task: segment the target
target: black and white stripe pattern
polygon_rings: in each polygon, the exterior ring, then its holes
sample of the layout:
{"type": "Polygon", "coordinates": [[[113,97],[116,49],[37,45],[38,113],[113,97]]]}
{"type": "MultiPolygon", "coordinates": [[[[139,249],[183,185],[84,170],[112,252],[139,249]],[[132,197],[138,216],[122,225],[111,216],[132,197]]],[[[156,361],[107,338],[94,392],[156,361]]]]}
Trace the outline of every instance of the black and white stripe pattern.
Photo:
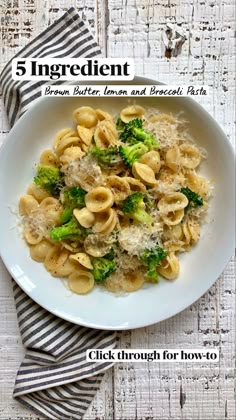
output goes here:
{"type": "MultiPolygon", "coordinates": [[[[59,19],[32,41],[18,53],[13,57],[34,57],[41,58],[45,57],[60,58],[68,56],[71,58],[81,57],[86,58],[90,58],[101,55],[101,51],[87,27],[76,12],[74,8],[71,8],[59,19]]],[[[22,81],[13,81],[11,74],[11,60],[5,67],[0,77],[0,84],[2,87],[3,99],[5,107],[11,128],[16,121],[30,106],[34,100],[41,96],[41,86],[46,82],[22,81]]],[[[56,82],[59,84],[64,82],[56,82]]]]}
{"type": "MultiPolygon", "coordinates": [[[[15,398],[44,418],[57,419],[80,419],[87,409],[100,385],[105,370],[111,367],[113,363],[103,362],[86,362],[86,350],[90,348],[109,349],[116,348],[116,333],[112,332],[85,328],[65,321],[46,311],[27,296],[13,280],[13,287],[19,325],[23,343],[27,350],[23,361],[17,374],[14,392],[15,398]]],[[[82,20],[72,7],[63,16],[29,44],[15,56],[28,57],[82,57],[87,58],[99,55],[102,53],[82,20]]],[[[30,106],[34,100],[40,96],[42,82],[13,81],[11,77],[11,62],[9,62],[4,69],[0,77],[0,84],[2,88],[5,108],[11,127],[16,121],[30,106]]]]}

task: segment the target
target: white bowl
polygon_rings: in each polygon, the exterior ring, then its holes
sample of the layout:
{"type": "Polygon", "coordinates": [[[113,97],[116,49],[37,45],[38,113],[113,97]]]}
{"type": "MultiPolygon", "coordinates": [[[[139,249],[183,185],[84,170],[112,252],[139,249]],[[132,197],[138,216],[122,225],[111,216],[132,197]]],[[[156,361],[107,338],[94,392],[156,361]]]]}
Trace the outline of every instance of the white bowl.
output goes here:
{"type": "MultiPolygon", "coordinates": [[[[24,116],[19,120],[11,131],[7,140],[1,149],[0,158],[0,218],[1,222],[0,253],[7,268],[20,287],[37,303],[58,316],[77,324],[101,329],[122,330],[146,326],[168,318],[183,310],[201,297],[220,275],[232,255],[234,246],[234,153],[229,141],[215,120],[196,102],[188,98],[137,98],[137,104],[155,107],[162,111],[173,112],[184,111],[184,116],[189,122],[190,130],[199,146],[203,146],[208,151],[208,158],[199,171],[214,182],[214,195],[210,202],[208,221],[203,227],[200,241],[190,252],[180,255],[181,271],[178,279],[174,282],[162,281],[157,285],[152,284],[136,292],[120,297],[105,291],[100,287],[96,287],[90,294],[83,296],[72,294],[59,279],[50,276],[42,264],[34,262],[30,257],[28,248],[19,234],[16,223],[16,217],[12,209],[17,209],[19,197],[24,194],[34,175],[36,163],[42,150],[51,146],[54,135],[61,128],[72,125],[72,110],[83,105],[98,107],[108,111],[118,113],[121,108],[127,104],[127,98],[122,97],[112,98],[89,98],[85,97],[40,98],[24,116]]],[[[153,79],[135,78],[133,84],[157,84],[153,79]]]]}

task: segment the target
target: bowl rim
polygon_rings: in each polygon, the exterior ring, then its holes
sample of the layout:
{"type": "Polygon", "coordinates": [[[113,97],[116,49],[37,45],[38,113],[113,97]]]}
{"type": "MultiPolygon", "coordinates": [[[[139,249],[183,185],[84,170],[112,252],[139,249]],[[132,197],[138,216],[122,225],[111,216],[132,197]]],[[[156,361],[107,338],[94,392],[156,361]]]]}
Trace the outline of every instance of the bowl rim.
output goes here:
{"type": "MultiPolygon", "coordinates": [[[[145,323],[139,322],[139,324],[134,326],[126,325],[128,326],[113,326],[99,325],[91,323],[87,323],[75,318],[75,317],[64,313],[60,313],[56,310],[52,310],[48,305],[43,303],[34,296],[33,298],[29,295],[26,288],[9,266],[0,241],[0,256],[7,270],[11,276],[25,293],[35,302],[49,312],[67,321],[86,327],[107,330],[113,331],[114,330],[130,330],[150,326],[168,319],[176,315],[195,303],[199,299],[211,288],[227,266],[234,252],[235,246],[235,239],[233,234],[229,247],[232,253],[228,253],[227,259],[225,258],[222,262],[220,271],[217,276],[206,289],[197,296],[188,305],[184,304],[178,308],[171,315],[160,317],[159,321],[154,321],[150,323],[145,323]]],[[[41,103],[52,97],[41,96],[34,101],[31,106],[17,121],[11,129],[10,132],[4,140],[0,148],[0,162],[8,146],[9,142],[8,138],[11,133],[11,142],[14,144],[15,133],[17,133],[18,126],[35,111],[35,108],[41,103]]],[[[179,97],[183,98],[194,105],[201,113],[205,113],[210,121],[215,124],[221,137],[226,144],[230,152],[233,156],[235,167],[235,151],[232,144],[224,132],[220,125],[210,113],[192,97],[179,97]]],[[[95,85],[99,84],[108,85],[132,85],[136,84],[157,85],[164,85],[166,84],[152,79],[140,76],[135,76],[133,80],[127,81],[113,81],[108,83],[101,81],[91,81],[88,85],[95,85]]],[[[78,83],[85,86],[87,81],[82,81],[78,83]]],[[[233,210],[235,210],[235,204],[233,199],[232,202],[233,210]]],[[[73,81],[65,84],[79,84],[73,81]]]]}

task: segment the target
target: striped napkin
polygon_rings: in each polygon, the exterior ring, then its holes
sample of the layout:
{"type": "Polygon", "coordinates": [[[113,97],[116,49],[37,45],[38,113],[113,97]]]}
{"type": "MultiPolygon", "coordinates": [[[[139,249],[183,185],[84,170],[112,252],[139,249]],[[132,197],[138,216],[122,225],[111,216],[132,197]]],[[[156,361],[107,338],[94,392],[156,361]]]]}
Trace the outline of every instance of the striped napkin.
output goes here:
{"type": "MultiPolygon", "coordinates": [[[[53,315],[41,307],[26,295],[13,280],[13,287],[18,320],[23,343],[26,348],[26,354],[17,374],[14,392],[14,397],[44,418],[57,419],[80,419],[84,414],[100,385],[105,370],[111,367],[113,363],[103,362],[86,362],[86,350],[90,348],[109,349],[116,347],[116,333],[82,327],[68,322],[53,315]]],[[[101,55],[101,51],[84,23],[79,17],[74,8],[70,8],[65,14],[19,52],[15,57],[53,57],[58,58],[68,56],[73,58],[80,57],[89,58],[101,55]]],[[[4,69],[0,77],[0,85],[2,89],[5,108],[11,128],[16,121],[31,105],[34,100],[40,96],[41,85],[45,82],[19,81],[13,81],[11,77],[11,62],[9,62],[4,69]]]]}

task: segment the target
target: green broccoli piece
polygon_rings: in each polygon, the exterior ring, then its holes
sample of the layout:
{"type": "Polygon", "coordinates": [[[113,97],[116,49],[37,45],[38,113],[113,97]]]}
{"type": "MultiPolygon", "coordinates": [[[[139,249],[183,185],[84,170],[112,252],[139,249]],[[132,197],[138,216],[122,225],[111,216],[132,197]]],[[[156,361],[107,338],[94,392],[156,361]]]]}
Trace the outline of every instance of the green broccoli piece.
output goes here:
{"type": "Polygon", "coordinates": [[[37,174],[34,178],[34,180],[35,184],[39,186],[43,189],[47,191],[54,196],[58,196],[60,192],[60,191],[64,186],[64,180],[59,168],[51,166],[41,165],[39,165],[37,169],[37,174]]]}
{"type": "Polygon", "coordinates": [[[125,123],[120,119],[122,118],[118,118],[116,122],[116,127],[117,131],[119,131],[123,130],[126,124],[127,123],[125,123]]]}
{"type": "Polygon", "coordinates": [[[117,147],[115,146],[110,146],[109,148],[105,149],[101,149],[94,145],[89,149],[89,153],[96,159],[100,166],[105,167],[113,166],[114,165],[118,162],[120,161],[119,156],[119,151],[117,147]]]}
{"type": "Polygon", "coordinates": [[[126,214],[136,221],[140,223],[149,224],[151,224],[153,220],[151,216],[144,210],[145,206],[144,200],[144,196],[143,194],[139,192],[135,192],[129,196],[124,200],[122,209],[124,214],[126,214]]]}
{"type": "Polygon", "coordinates": [[[133,163],[141,158],[141,156],[149,151],[148,147],[144,144],[142,142],[138,142],[138,143],[125,147],[121,146],[119,146],[119,152],[121,157],[123,161],[127,166],[132,167],[133,163]]]}
{"type": "Polygon", "coordinates": [[[63,193],[62,203],[64,207],[64,209],[60,218],[61,222],[64,223],[70,220],[72,216],[74,208],[83,208],[85,205],[85,197],[86,193],[84,190],[79,187],[72,187],[72,188],[65,190],[63,193]]]}
{"type": "Polygon", "coordinates": [[[125,125],[123,130],[120,134],[120,139],[124,142],[130,144],[134,144],[138,142],[142,142],[147,146],[149,151],[160,146],[158,142],[153,135],[146,132],[143,127],[143,121],[137,118],[132,120],[130,122],[125,125]]]}
{"type": "Polygon", "coordinates": [[[90,234],[90,230],[84,228],[79,224],[75,218],[72,218],[70,221],[65,224],[58,227],[53,228],[50,232],[50,237],[55,241],[67,240],[68,239],[76,241],[83,242],[83,241],[89,232],[90,234]]]}
{"type": "Polygon", "coordinates": [[[106,257],[98,258],[92,258],[91,261],[93,268],[92,273],[96,282],[102,282],[106,280],[110,275],[112,273],[117,270],[117,266],[114,260],[114,254],[113,257],[110,253],[104,256],[106,257]]]}
{"type": "Polygon", "coordinates": [[[185,195],[189,201],[188,206],[184,209],[187,210],[191,207],[199,207],[204,205],[202,197],[195,192],[191,190],[191,189],[187,187],[184,187],[179,190],[179,191],[185,195]]]}
{"type": "Polygon", "coordinates": [[[147,267],[147,276],[157,282],[158,280],[158,275],[157,270],[158,264],[159,266],[161,262],[167,255],[163,248],[159,246],[157,246],[149,250],[145,250],[141,256],[140,255],[140,259],[147,267]]]}

